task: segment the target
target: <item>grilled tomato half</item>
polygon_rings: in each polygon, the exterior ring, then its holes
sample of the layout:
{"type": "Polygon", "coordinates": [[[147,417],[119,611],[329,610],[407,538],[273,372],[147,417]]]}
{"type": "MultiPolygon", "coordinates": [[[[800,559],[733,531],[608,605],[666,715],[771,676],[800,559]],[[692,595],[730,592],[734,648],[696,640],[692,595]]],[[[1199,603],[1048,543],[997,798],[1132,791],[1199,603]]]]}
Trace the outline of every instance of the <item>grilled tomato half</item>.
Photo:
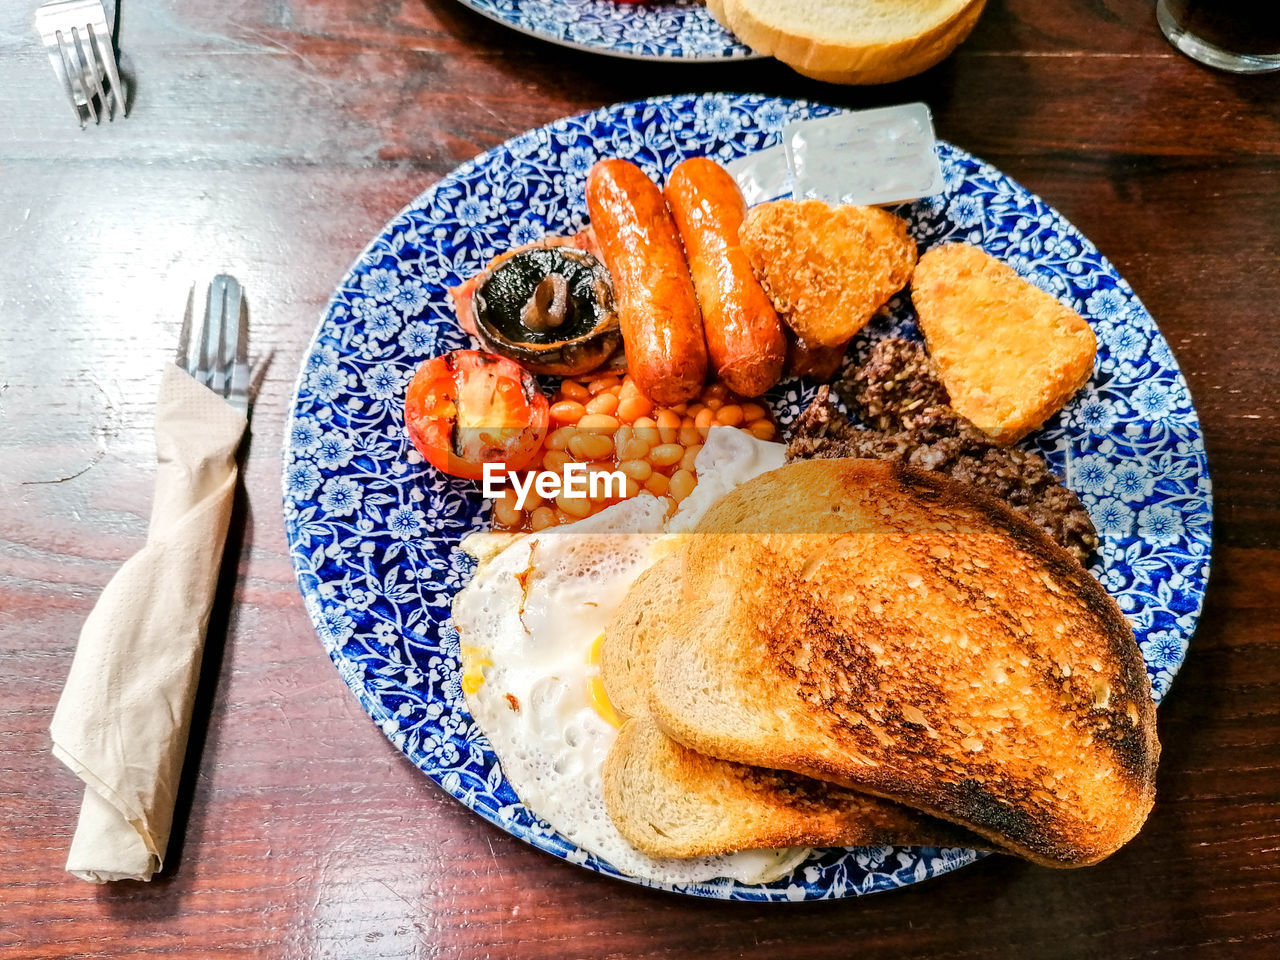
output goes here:
{"type": "Polygon", "coordinates": [[[502,464],[506,470],[519,470],[529,465],[539,452],[548,427],[549,403],[531,374],[512,360],[475,350],[457,350],[424,362],[408,386],[405,401],[405,423],[410,440],[427,461],[442,471],[461,478],[481,479],[485,463],[502,464]]]}

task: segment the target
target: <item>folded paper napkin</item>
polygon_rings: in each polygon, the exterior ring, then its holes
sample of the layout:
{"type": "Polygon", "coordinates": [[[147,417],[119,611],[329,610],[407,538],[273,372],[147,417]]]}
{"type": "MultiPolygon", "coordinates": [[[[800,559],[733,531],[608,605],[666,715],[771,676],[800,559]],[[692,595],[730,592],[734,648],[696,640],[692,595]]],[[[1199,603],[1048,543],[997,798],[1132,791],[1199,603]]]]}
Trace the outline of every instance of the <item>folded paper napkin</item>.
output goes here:
{"type": "Polygon", "coordinates": [[[99,882],[121,879],[149,880],[161,867],[169,837],[210,610],[212,605],[238,475],[235,456],[247,419],[176,366],[164,371],[156,422],[157,464],[156,486],[146,545],[113,576],[84,624],[66,685],[51,724],[54,754],[87,784],[66,868],[78,878],[99,882]]]}

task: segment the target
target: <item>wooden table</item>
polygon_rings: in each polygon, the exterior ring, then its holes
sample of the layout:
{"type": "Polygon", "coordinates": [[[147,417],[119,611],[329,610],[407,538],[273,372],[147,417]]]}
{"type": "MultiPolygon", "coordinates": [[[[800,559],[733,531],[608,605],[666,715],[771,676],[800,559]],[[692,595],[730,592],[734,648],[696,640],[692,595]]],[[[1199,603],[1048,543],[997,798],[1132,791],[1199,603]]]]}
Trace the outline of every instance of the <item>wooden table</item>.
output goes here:
{"type": "Polygon", "coordinates": [[[5,3],[0,19],[0,956],[9,957],[781,957],[1259,957],[1280,955],[1280,407],[1280,77],[1240,78],[1213,73],[1176,54],[1156,31],[1150,1],[994,0],[967,46],[924,77],[867,91],[809,83],[774,62],[684,67],[621,63],[555,48],[509,32],[448,0],[279,0],[275,2],[124,0],[122,44],[137,93],[129,119],[81,133],[30,29],[30,4],[5,3]],[[412,196],[471,155],[559,115],[646,95],[718,88],[803,96],[854,106],[927,100],[941,134],[997,165],[1057,206],[1111,258],[1157,317],[1187,375],[1206,430],[1217,504],[1213,578],[1201,628],[1159,722],[1164,748],[1157,808],[1140,837],[1101,866],[1061,873],[999,858],[905,891],[837,904],[746,906],[697,901],[606,880],[534,850],[470,815],[399,755],[346,692],[315,637],[293,579],[281,525],[279,479],[283,418],[304,345],[333,286],[365,242],[412,196]],[[169,360],[189,285],[224,269],[242,278],[252,299],[254,352],[271,357],[252,436],[169,863],[158,881],[95,887],[71,879],[61,870],[79,806],[80,784],[49,755],[47,728],[83,620],[109,576],[144,540],[152,476],[151,414],[160,366],[169,360]]]}

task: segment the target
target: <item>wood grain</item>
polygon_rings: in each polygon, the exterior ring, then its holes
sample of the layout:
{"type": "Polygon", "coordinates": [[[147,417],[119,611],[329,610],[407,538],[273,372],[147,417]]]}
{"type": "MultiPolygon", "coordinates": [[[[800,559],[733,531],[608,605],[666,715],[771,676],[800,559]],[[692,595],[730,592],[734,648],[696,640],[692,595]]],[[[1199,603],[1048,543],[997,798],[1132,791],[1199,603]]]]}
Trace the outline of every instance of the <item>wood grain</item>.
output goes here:
{"type": "Polygon", "coordinates": [[[841,89],[800,79],[776,62],[699,66],[621,64],[520,37],[448,0],[123,1],[121,45],[137,90],[129,119],[83,133],[76,128],[21,4],[0,8],[0,957],[22,958],[219,956],[300,958],[873,956],[1095,958],[1271,957],[1280,954],[1280,405],[1276,308],[1280,297],[1280,77],[1238,78],[1210,72],[1179,56],[1160,38],[1145,0],[993,0],[972,38],[953,58],[919,78],[879,89],[841,89]],[[482,822],[437,789],[395,751],[343,687],[314,636],[291,576],[279,511],[280,446],[285,410],[302,352],[330,290],[371,235],[409,199],[460,162],[526,128],[603,104],[662,92],[753,90],[860,106],[925,99],[943,136],[997,165],[1052,202],[1111,258],[1157,317],[1187,375],[1206,431],[1216,499],[1214,572],[1201,629],[1159,720],[1164,749],[1157,808],[1142,835],[1108,862],[1062,873],[999,858],[902,892],[835,904],[749,906],[699,902],[604,879],[550,858],[482,822]],[[143,542],[151,485],[150,417],[160,364],[168,360],[189,285],[223,269],[242,278],[251,297],[254,351],[271,358],[255,417],[188,764],[175,848],[159,880],[93,888],[61,871],[81,795],[78,782],[49,756],[47,728],[82,621],[107,578],[143,542]]]}

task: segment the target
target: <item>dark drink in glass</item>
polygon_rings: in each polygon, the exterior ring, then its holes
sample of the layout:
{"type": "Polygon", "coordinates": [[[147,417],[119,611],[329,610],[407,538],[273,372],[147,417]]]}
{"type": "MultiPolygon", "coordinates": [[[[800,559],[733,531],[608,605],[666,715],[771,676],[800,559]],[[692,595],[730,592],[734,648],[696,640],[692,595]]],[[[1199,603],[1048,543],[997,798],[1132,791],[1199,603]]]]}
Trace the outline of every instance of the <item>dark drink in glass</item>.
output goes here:
{"type": "Polygon", "coordinates": [[[1271,0],[1159,0],[1157,7],[1158,22],[1166,36],[1179,50],[1207,65],[1235,72],[1260,72],[1280,69],[1280,4],[1271,0]]]}

